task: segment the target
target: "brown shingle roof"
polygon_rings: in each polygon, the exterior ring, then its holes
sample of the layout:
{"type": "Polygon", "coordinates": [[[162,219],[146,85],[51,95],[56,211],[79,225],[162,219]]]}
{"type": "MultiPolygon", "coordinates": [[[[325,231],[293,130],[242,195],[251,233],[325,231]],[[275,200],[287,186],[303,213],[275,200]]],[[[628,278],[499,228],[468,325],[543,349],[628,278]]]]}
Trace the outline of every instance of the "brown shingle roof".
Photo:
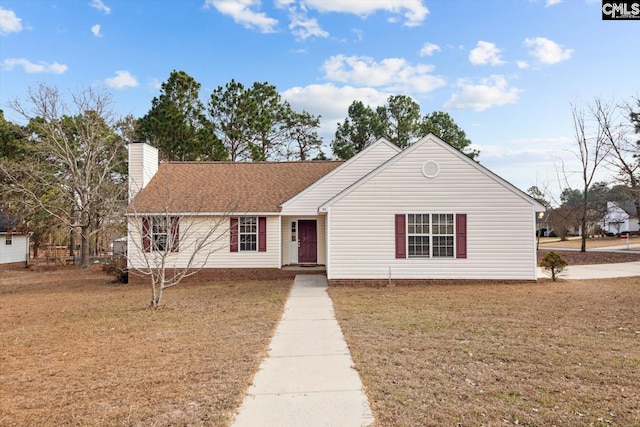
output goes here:
{"type": "Polygon", "coordinates": [[[197,213],[212,212],[280,212],[280,205],[343,163],[336,161],[309,161],[307,162],[258,162],[250,163],[228,162],[173,162],[160,164],[158,171],[146,187],[139,192],[128,208],[128,213],[183,212],[197,213]]]}

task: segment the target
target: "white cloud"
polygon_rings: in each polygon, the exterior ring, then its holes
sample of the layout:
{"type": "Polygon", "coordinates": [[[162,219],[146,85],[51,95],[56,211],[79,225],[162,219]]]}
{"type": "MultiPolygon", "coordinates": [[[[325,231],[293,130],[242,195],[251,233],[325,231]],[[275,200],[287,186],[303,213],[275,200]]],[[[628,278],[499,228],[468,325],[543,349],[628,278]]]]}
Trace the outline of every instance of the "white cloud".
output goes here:
{"type": "Polygon", "coordinates": [[[430,65],[411,65],[403,58],[387,58],[377,62],[368,57],[336,55],[326,60],[323,66],[325,78],[334,81],[362,86],[382,87],[385,91],[396,92],[416,92],[425,93],[445,85],[445,81],[442,77],[430,74],[435,68],[430,65]]]}
{"type": "Polygon", "coordinates": [[[111,8],[105,5],[102,1],[103,0],[93,0],[90,4],[90,6],[106,14],[110,14],[111,10],[111,8]]]}
{"type": "Polygon", "coordinates": [[[62,74],[68,70],[68,66],[57,62],[51,64],[42,61],[38,64],[30,62],[30,61],[24,58],[8,58],[3,61],[3,69],[9,71],[16,67],[22,67],[26,73],[45,73],[62,74]]]}
{"type": "Polygon", "coordinates": [[[529,68],[529,63],[525,61],[520,60],[516,62],[518,68],[521,69],[525,69],[529,68]]]}
{"type": "Polygon", "coordinates": [[[439,51],[442,49],[437,44],[431,43],[425,43],[419,52],[420,56],[430,56],[437,51],[439,51]]]}
{"type": "Polygon", "coordinates": [[[12,32],[19,32],[23,30],[21,19],[17,17],[14,11],[4,8],[0,6],[0,34],[8,34],[12,32]]]}
{"type": "Polygon", "coordinates": [[[290,21],[289,28],[298,40],[305,40],[310,37],[314,37],[327,38],[330,34],[324,30],[323,30],[315,18],[308,18],[305,14],[291,10],[290,13],[290,21]]]}
{"type": "Polygon", "coordinates": [[[458,82],[458,85],[462,90],[451,97],[445,104],[445,108],[460,109],[470,109],[479,112],[495,106],[517,103],[519,98],[518,94],[521,90],[513,87],[509,88],[507,81],[503,75],[494,75],[488,78],[482,79],[478,84],[474,84],[468,80],[463,79],[458,82]]]}
{"type": "Polygon", "coordinates": [[[546,0],[546,2],[545,6],[548,7],[553,6],[559,4],[563,2],[563,0],[546,0]]]}
{"type": "Polygon", "coordinates": [[[344,121],[348,114],[348,108],[353,101],[359,101],[374,108],[385,104],[391,93],[380,91],[373,88],[359,88],[347,85],[340,87],[330,83],[320,85],[316,84],[303,87],[293,87],[281,93],[282,97],[290,103],[295,110],[300,111],[305,110],[312,114],[322,116],[319,134],[326,141],[330,141],[334,136],[338,123],[344,121]]]}
{"type": "Polygon", "coordinates": [[[102,36],[101,31],[101,26],[98,24],[91,26],[91,31],[95,37],[100,37],[102,36]]]}
{"type": "Polygon", "coordinates": [[[574,51],[573,49],[565,49],[560,45],[544,37],[537,37],[539,38],[525,39],[524,44],[530,48],[530,55],[534,57],[539,63],[547,65],[555,64],[570,58],[574,51]]]}
{"type": "MultiPolygon", "coordinates": [[[[410,27],[417,26],[421,24],[429,13],[428,8],[424,5],[422,0],[315,0],[297,0],[302,8],[313,9],[322,13],[330,12],[341,13],[349,13],[364,17],[379,11],[384,11],[396,14],[402,14],[404,17],[404,25],[410,27]]],[[[276,4],[280,6],[288,6],[295,3],[293,0],[277,0],[276,4]]]]}
{"type": "Polygon", "coordinates": [[[469,59],[472,64],[477,65],[484,65],[489,64],[495,66],[505,64],[501,57],[501,50],[493,43],[488,42],[484,41],[478,41],[476,48],[472,49],[469,55],[469,59]]]}
{"type": "Polygon", "coordinates": [[[256,28],[263,33],[271,33],[275,32],[275,28],[278,24],[277,20],[269,17],[264,13],[254,11],[253,8],[260,6],[260,0],[205,0],[205,8],[213,7],[222,14],[232,17],[236,23],[251,29],[256,28]]]}
{"type": "Polygon", "coordinates": [[[127,71],[120,70],[116,72],[116,76],[109,78],[105,79],[105,84],[109,87],[119,89],[123,89],[129,87],[137,87],[138,83],[137,79],[127,71]]]}

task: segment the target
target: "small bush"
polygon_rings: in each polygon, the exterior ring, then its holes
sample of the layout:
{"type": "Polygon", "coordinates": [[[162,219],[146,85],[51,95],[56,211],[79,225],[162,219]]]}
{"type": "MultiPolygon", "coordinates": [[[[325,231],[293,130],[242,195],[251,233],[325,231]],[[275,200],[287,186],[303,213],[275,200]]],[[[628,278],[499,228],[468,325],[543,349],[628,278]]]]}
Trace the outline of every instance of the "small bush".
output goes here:
{"type": "Polygon", "coordinates": [[[554,251],[550,251],[542,258],[539,264],[545,271],[550,272],[552,280],[556,281],[557,276],[568,266],[568,262],[560,255],[554,251]]]}
{"type": "Polygon", "coordinates": [[[121,283],[128,283],[128,279],[127,260],[125,256],[119,255],[114,255],[110,261],[103,265],[103,271],[115,278],[115,280],[121,283]]]}

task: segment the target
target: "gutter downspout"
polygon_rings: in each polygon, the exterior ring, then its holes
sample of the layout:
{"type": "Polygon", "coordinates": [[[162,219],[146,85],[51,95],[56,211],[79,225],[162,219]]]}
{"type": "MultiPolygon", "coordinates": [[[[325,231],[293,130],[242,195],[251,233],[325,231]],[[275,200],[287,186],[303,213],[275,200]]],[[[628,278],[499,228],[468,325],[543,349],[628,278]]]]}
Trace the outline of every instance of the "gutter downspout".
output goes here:
{"type": "Polygon", "coordinates": [[[330,234],[331,227],[330,212],[330,208],[327,208],[325,220],[325,232],[326,236],[325,240],[326,250],[326,262],[325,268],[327,277],[327,281],[331,279],[331,271],[330,273],[331,265],[331,232],[330,234]]]}

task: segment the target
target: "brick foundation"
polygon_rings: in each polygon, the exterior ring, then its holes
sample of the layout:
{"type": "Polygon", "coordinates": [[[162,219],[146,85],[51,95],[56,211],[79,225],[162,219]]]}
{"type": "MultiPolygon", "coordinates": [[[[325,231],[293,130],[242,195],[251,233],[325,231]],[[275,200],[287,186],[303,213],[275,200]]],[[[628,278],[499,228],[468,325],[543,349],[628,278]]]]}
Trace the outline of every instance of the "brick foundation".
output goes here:
{"type": "MultiPolygon", "coordinates": [[[[223,280],[264,280],[287,279],[293,279],[296,275],[307,274],[326,274],[317,270],[291,269],[263,268],[257,268],[253,269],[247,268],[218,268],[214,269],[204,269],[200,270],[195,274],[184,279],[183,282],[201,282],[223,280]]],[[[135,284],[147,284],[149,278],[129,272],[128,277],[128,283],[135,284]]],[[[167,274],[169,277],[172,272],[168,269],[167,274]]]]}
{"type": "Polygon", "coordinates": [[[417,286],[440,285],[453,285],[476,284],[512,284],[537,283],[533,280],[490,280],[484,279],[480,280],[468,279],[393,279],[390,281],[387,279],[332,279],[328,281],[330,286],[357,287],[372,287],[417,286]]]}

